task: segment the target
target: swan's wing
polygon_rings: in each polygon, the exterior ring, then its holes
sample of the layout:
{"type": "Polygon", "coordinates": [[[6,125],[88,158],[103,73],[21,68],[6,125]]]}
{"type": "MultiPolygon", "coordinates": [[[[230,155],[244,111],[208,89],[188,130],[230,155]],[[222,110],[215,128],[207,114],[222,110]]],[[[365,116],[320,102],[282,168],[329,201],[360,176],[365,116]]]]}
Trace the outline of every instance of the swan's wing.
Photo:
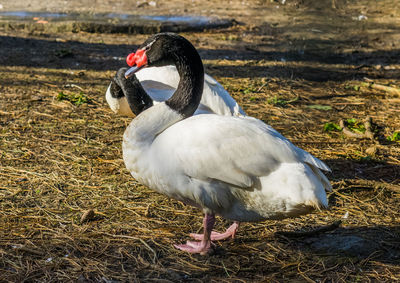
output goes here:
{"type": "Polygon", "coordinates": [[[147,67],[142,69],[135,74],[139,81],[142,83],[142,81],[152,81],[167,85],[175,89],[177,88],[180,80],[179,74],[178,73],[176,67],[171,65],[172,66],[152,67],[147,67]]]}
{"type": "Polygon", "coordinates": [[[220,84],[214,79],[214,78],[207,74],[205,74],[205,80],[208,84],[212,86],[216,86],[220,84]]]}
{"type": "MultiPolygon", "coordinates": [[[[150,67],[141,69],[136,75],[139,80],[148,94],[157,101],[159,102],[167,100],[172,94],[179,84],[180,78],[175,66],[164,66],[162,67],[150,67]]],[[[205,74],[204,88],[201,101],[202,107],[195,114],[208,113],[213,113],[221,115],[238,116],[246,114],[239,105],[217,81],[209,75],[205,74]]]]}
{"type": "MultiPolygon", "coordinates": [[[[152,99],[155,104],[165,101],[171,97],[175,91],[175,88],[160,82],[151,80],[145,80],[140,82],[147,93],[152,99]]],[[[207,106],[202,103],[201,102],[193,115],[206,114],[214,114],[214,111],[207,106]]]]}
{"type": "MultiPolygon", "coordinates": [[[[267,176],[276,170],[284,163],[308,163],[315,174],[321,179],[328,181],[319,170],[328,168],[323,162],[295,146],[271,127],[256,119],[245,117],[230,117],[214,115],[198,115],[182,121],[172,126],[156,139],[154,145],[168,148],[166,159],[170,161],[170,166],[175,166],[192,178],[203,180],[214,180],[231,184],[238,187],[247,188],[252,187],[259,177],[267,176]]],[[[329,189],[330,185],[323,186],[329,189]]]]}
{"type": "Polygon", "coordinates": [[[175,88],[171,87],[171,86],[158,81],[150,80],[142,80],[144,81],[139,81],[146,92],[152,99],[153,101],[157,102],[161,102],[166,100],[170,98],[173,94],[175,92],[175,88]]]}
{"type": "Polygon", "coordinates": [[[245,115],[245,113],[235,100],[228,93],[221,84],[220,84],[213,78],[205,73],[205,81],[202,99],[200,102],[208,107],[216,114],[222,115],[237,116],[245,115]]]}

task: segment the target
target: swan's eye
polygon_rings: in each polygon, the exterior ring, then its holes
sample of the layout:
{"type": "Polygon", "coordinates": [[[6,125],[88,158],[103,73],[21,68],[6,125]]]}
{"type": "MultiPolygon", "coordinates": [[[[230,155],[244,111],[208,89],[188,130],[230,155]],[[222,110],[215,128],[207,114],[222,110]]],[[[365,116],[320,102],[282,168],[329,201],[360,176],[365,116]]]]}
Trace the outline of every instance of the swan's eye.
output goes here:
{"type": "Polygon", "coordinates": [[[154,40],[153,40],[144,47],[143,49],[146,51],[150,50],[153,44],[156,40],[155,38],[154,40]]]}

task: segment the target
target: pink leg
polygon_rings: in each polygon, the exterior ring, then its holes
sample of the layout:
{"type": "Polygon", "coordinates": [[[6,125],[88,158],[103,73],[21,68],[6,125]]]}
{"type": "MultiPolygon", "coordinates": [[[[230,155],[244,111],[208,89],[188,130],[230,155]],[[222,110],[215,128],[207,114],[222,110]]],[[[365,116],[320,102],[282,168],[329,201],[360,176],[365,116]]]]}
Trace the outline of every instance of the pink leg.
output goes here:
{"type": "MultiPolygon", "coordinates": [[[[211,233],[211,241],[217,241],[226,239],[230,237],[234,238],[238,229],[240,223],[235,221],[224,233],[220,233],[213,231],[211,233]]],[[[204,236],[202,235],[204,234],[199,234],[191,233],[190,236],[196,240],[202,240],[204,236]]]]}
{"type": "Polygon", "coordinates": [[[191,253],[199,253],[202,255],[204,255],[210,252],[212,248],[211,247],[212,242],[211,241],[211,232],[215,222],[215,215],[213,214],[205,214],[205,216],[203,220],[203,225],[204,231],[202,237],[199,242],[193,241],[189,241],[188,240],[186,244],[177,245],[173,245],[178,249],[191,253]]]}

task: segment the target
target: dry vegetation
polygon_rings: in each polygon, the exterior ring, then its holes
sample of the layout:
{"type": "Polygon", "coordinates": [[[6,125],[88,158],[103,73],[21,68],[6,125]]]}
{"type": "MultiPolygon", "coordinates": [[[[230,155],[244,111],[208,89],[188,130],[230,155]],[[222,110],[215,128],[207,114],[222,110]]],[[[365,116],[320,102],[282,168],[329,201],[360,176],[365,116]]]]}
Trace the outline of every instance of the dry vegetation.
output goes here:
{"type": "MultiPolygon", "coordinates": [[[[303,56],[281,49],[287,40],[272,32],[266,36],[262,26],[246,25],[224,30],[199,34],[186,34],[200,49],[207,71],[222,83],[248,114],[267,122],[299,146],[325,161],[334,170],[329,176],[334,188],[329,197],[331,209],[295,219],[242,224],[236,240],[218,243],[214,255],[207,257],[186,254],[173,248],[172,243],[185,241],[189,232],[200,230],[202,215],[198,210],[166,198],[137,183],[128,173],[122,161],[121,144],[122,133],[131,120],[115,116],[107,107],[104,94],[109,79],[123,62],[114,59],[130,52],[133,44],[140,42],[147,36],[72,34],[34,34],[21,31],[10,33],[0,31],[0,39],[5,44],[1,50],[0,84],[0,281],[55,282],[64,281],[97,282],[156,281],[221,282],[276,281],[339,282],[400,281],[400,142],[400,97],[394,93],[372,87],[362,78],[367,77],[382,86],[400,88],[398,57],[400,52],[390,47],[369,46],[370,50],[354,53],[328,54],[323,47],[303,56]],[[364,132],[362,122],[368,115],[372,118],[374,139],[353,139],[336,129],[340,119],[346,121],[350,130],[364,132]],[[341,224],[322,231],[317,229],[339,220],[341,224]],[[27,47],[31,57],[25,58],[27,47]]],[[[220,218],[216,229],[223,230],[230,223],[220,218]]],[[[353,47],[354,41],[336,43],[343,49],[353,47]]]]}

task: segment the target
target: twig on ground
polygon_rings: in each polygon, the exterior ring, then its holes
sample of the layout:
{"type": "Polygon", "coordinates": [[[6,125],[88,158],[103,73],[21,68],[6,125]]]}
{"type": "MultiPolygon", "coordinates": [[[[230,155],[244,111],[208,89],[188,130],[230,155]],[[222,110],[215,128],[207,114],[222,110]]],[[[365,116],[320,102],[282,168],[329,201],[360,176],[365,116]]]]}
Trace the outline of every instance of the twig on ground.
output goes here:
{"type": "Polygon", "coordinates": [[[360,133],[357,133],[353,132],[345,126],[344,121],[342,118],[339,122],[339,126],[342,128],[342,132],[348,137],[353,138],[365,138],[365,135],[360,133]]]}
{"type": "Polygon", "coordinates": [[[67,88],[76,88],[82,91],[83,91],[85,90],[81,87],[75,84],[65,84],[64,87],[67,88]]]}
{"type": "Polygon", "coordinates": [[[363,133],[356,133],[352,131],[347,127],[346,127],[343,119],[342,118],[339,122],[339,126],[342,128],[342,132],[347,136],[351,138],[361,138],[359,139],[368,138],[372,140],[374,140],[375,139],[374,134],[372,131],[372,118],[369,116],[367,116],[364,122],[365,132],[363,133]]]}
{"type": "Polygon", "coordinates": [[[370,187],[375,189],[379,188],[383,188],[396,192],[400,192],[400,185],[398,184],[389,183],[381,181],[369,180],[365,180],[359,179],[357,180],[351,180],[351,185],[359,185],[367,187],[370,187]]]}
{"type": "Polygon", "coordinates": [[[364,86],[375,89],[380,90],[393,94],[400,96],[400,89],[393,87],[383,85],[375,83],[374,81],[368,78],[364,77],[364,80],[367,82],[363,84],[364,86]]]}
{"type": "Polygon", "coordinates": [[[268,80],[264,83],[262,83],[264,84],[260,86],[257,90],[257,92],[260,92],[267,84],[268,86],[269,80],[268,80]]]}
{"type": "Polygon", "coordinates": [[[374,140],[374,134],[372,130],[372,118],[369,116],[368,115],[365,119],[364,124],[366,130],[364,134],[366,137],[372,140],[374,140]]]}

